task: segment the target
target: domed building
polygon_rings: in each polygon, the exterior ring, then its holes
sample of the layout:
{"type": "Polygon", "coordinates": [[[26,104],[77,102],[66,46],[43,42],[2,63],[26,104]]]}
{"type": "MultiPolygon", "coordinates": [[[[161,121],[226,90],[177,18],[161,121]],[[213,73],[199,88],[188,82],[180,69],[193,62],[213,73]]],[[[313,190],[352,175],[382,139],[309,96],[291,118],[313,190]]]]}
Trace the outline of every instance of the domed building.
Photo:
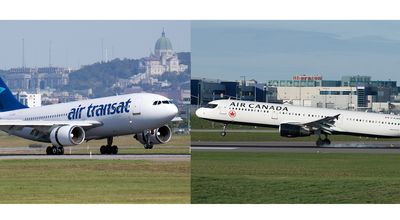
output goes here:
{"type": "Polygon", "coordinates": [[[155,55],[160,57],[163,56],[169,56],[169,57],[173,56],[173,51],[171,42],[167,37],[166,39],[165,34],[164,30],[163,30],[161,38],[158,39],[155,45],[155,55]]]}
{"type": "Polygon", "coordinates": [[[146,74],[147,79],[148,78],[153,75],[161,75],[166,72],[174,72],[181,73],[185,71],[188,67],[187,65],[180,64],[177,54],[173,50],[172,44],[170,40],[166,36],[164,30],[163,31],[160,38],[156,42],[153,54],[152,52],[149,57],[143,59],[139,67],[141,72],[146,74]]]}

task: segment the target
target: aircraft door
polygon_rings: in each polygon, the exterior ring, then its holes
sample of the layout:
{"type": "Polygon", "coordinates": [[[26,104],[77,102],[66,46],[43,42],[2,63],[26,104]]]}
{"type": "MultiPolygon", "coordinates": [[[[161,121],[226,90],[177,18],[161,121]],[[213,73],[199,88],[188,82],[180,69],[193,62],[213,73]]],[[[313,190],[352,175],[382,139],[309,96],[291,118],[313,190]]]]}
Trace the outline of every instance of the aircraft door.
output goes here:
{"type": "Polygon", "coordinates": [[[227,105],[226,104],[224,105],[218,105],[219,111],[221,115],[226,115],[227,113],[227,105]]]}
{"type": "Polygon", "coordinates": [[[138,98],[137,98],[133,100],[131,106],[132,104],[131,108],[131,112],[130,117],[131,115],[131,121],[133,121],[133,122],[140,116],[142,112],[141,111],[142,100],[138,98]]]}
{"type": "Polygon", "coordinates": [[[271,111],[271,119],[277,120],[278,118],[278,112],[276,111],[271,111]]]}

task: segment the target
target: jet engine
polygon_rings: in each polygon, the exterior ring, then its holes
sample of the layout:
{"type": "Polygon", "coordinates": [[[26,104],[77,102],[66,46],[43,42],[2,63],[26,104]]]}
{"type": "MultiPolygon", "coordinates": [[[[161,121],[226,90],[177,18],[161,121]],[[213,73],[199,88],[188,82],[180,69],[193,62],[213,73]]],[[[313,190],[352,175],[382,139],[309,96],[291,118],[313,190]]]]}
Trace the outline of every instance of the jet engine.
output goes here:
{"type": "Polygon", "coordinates": [[[50,140],[53,145],[58,147],[63,146],[69,146],[81,144],[85,139],[85,132],[82,127],[71,125],[67,125],[63,126],[56,127],[51,131],[50,136],[50,140]]]}
{"type": "Polygon", "coordinates": [[[134,138],[140,142],[140,143],[145,144],[149,143],[150,144],[162,144],[166,143],[171,140],[172,134],[171,129],[166,125],[165,125],[161,127],[150,131],[151,132],[146,132],[138,133],[134,135],[134,138]],[[147,138],[149,138],[149,142],[147,142],[147,138]]]}
{"type": "Polygon", "coordinates": [[[284,137],[299,137],[310,136],[311,134],[311,132],[303,126],[290,124],[281,124],[279,128],[280,135],[284,137]]]}

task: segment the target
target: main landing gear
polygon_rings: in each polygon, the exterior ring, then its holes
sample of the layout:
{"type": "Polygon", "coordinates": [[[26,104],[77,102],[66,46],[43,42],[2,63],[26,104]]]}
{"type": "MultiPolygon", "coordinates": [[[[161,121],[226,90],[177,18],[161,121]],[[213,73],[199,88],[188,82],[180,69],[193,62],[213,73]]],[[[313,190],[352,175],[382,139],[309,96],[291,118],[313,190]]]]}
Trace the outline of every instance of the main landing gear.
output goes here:
{"type": "Polygon", "coordinates": [[[100,153],[103,154],[117,154],[118,152],[118,147],[116,145],[112,145],[113,141],[113,137],[108,137],[107,140],[107,145],[102,145],[100,148],[100,153]]]}
{"type": "Polygon", "coordinates": [[[317,141],[316,142],[317,147],[326,146],[330,145],[331,143],[332,142],[328,139],[328,135],[325,134],[325,138],[323,139],[322,140],[321,136],[319,136],[317,141]]]}
{"type": "Polygon", "coordinates": [[[64,148],[62,146],[58,147],[54,146],[48,146],[46,150],[47,155],[63,155],[64,153],[64,148]]]}
{"type": "Polygon", "coordinates": [[[147,149],[152,149],[153,147],[153,143],[151,141],[151,136],[154,131],[154,130],[151,131],[146,133],[146,143],[144,144],[144,148],[147,149]]]}
{"type": "Polygon", "coordinates": [[[222,137],[226,136],[227,132],[226,133],[227,124],[224,124],[223,127],[223,131],[222,129],[221,135],[222,137]]]}

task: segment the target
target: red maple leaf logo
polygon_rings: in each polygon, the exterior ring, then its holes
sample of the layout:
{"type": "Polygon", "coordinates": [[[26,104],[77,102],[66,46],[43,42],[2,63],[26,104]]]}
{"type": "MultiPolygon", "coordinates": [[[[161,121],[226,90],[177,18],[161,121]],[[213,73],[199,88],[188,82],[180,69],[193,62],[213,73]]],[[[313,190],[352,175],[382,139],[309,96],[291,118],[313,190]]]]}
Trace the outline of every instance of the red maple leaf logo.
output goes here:
{"type": "Polygon", "coordinates": [[[232,110],[230,112],[229,110],[229,115],[232,119],[233,118],[236,116],[236,112],[232,110]]]}

